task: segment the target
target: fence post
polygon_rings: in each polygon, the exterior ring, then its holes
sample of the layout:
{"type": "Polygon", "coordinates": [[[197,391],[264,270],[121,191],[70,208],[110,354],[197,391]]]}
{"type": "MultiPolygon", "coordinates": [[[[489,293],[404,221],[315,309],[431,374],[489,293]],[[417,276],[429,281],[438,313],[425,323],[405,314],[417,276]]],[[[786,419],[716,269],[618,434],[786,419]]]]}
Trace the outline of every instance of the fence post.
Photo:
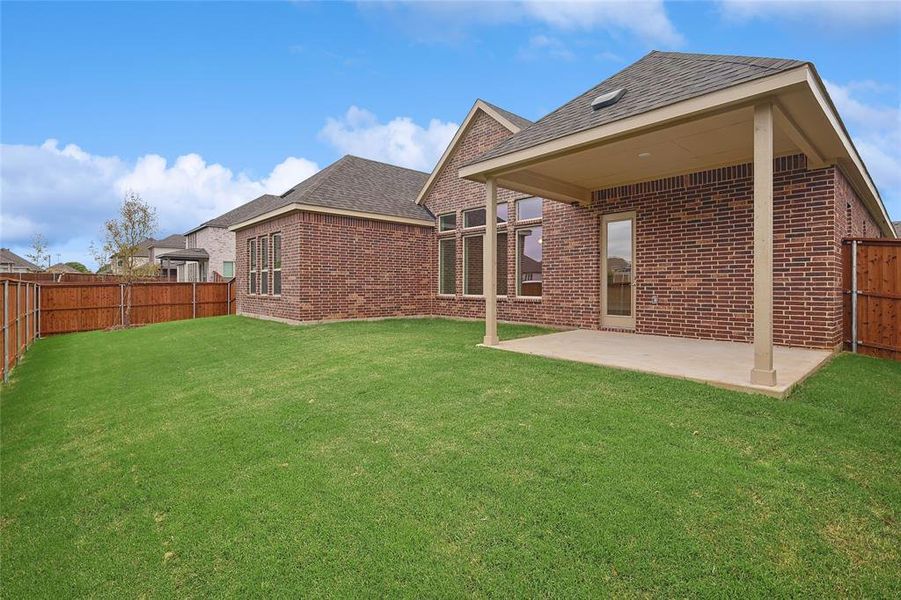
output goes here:
{"type": "Polygon", "coordinates": [[[196,282],[192,282],[192,318],[196,318],[196,282]]]}
{"type": "Polygon", "coordinates": [[[25,293],[25,345],[26,351],[30,346],[30,342],[29,337],[31,333],[30,329],[31,325],[31,319],[29,313],[28,306],[28,302],[29,288],[33,284],[26,284],[25,293]]]}
{"type": "Polygon", "coordinates": [[[226,291],[227,293],[227,313],[225,314],[230,315],[231,313],[231,302],[230,293],[231,285],[231,281],[230,279],[227,283],[226,291]]]}
{"type": "Polygon", "coordinates": [[[123,328],[125,325],[124,320],[125,316],[124,293],[124,284],[120,284],[120,324],[123,328]]]}
{"type": "Polygon", "coordinates": [[[851,244],[851,272],[851,338],[852,352],[857,354],[858,338],[858,312],[857,308],[858,302],[857,269],[857,241],[853,240],[851,244]]]}
{"type": "Polygon", "coordinates": [[[22,345],[21,340],[21,328],[20,324],[21,320],[21,279],[17,283],[17,291],[16,289],[17,299],[16,324],[16,364],[18,364],[22,345]]]}
{"type": "Polygon", "coordinates": [[[41,337],[41,286],[37,285],[36,290],[37,297],[36,304],[37,313],[36,318],[36,323],[35,334],[38,339],[41,337]]]}
{"type": "Polygon", "coordinates": [[[7,383],[8,379],[9,339],[9,281],[4,279],[3,284],[3,381],[7,383]]]}

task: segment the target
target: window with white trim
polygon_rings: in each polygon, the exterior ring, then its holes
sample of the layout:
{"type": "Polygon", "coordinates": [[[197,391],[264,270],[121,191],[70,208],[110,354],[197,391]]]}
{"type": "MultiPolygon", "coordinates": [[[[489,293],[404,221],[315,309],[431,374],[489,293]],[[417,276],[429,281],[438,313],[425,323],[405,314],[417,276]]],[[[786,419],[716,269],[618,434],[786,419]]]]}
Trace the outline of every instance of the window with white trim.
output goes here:
{"type": "Polygon", "coordinates": [[[516,296],[533,297],[541,297],[543,284],[542,275],[543,251],[543,229],[541,225],[529,228],[517,230],[516,235],[517,258],[516,263],[517,275],[516,279],[517,285],[516,296]]]}
{"type": "MultiPolygon", "coordinates": [[[[463,224],[464,228],[472,228],[486,226],[486,208],[476,208],[463,211],[463,224]]],[[[508,203],[501,203],[497,205],[497,221],[498,225],[505,225],[508,219],[508,203]]]]}
{"type": "Polygon", "coordinates": [[[456,213],[449,213],[445,214],[439,215],[438,220],[438,228],[439,232],[450,231],[456,229],[456,213]]]}
{"type": "Polygon", "coordinates": [[[456,294],[456,238],[452,237],[439,239],[438,266],[439,279],[438,286],[439,294],[452,295],[456,294]]]}
{"type": "Polygon", "coordinates": [[[266,235],[260,238],[260,293],[266,296],[269,292],[269,239],[266,235]]]}
{"type": "MultiPolygon", "coordinates": [[[[484,295],[484,235],[470,235],[463,238],[463,281],[465,295],[484,295]]],[[[507,233],[497,233],[497,296],[507,296],[507,233]]]]}
{"type": "Polygon", "coordinates": [[[529,198],[524,198],[516,201],[516,220],[521,221],[538,219],[542,218],[543,201],[542,198],[531,197],[529,198]]]}
{"type": "Polygon", "coordinates": [[[282,256],[281,247],[282,235],[278,233],[272,236],[273,289],[273,295],[281,295],[282,285],[282,256]]]}
{"type": "Polygon", "coordinates": [[[222,276],[226,278],[230,278],[234,277],[234,261],[223,261],[222,276]]]}
{"type": "Polygon", "coordinates": [[[256,294],[257,288],[257,239],[250,239],[248,242],[248,294],[256,294]]]}

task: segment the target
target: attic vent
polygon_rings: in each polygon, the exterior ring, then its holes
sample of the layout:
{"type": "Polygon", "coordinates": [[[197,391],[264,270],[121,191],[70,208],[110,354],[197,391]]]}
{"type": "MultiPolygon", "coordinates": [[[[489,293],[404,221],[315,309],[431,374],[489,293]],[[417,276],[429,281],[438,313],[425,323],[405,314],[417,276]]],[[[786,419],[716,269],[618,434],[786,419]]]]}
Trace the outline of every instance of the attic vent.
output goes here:
{"type": "Polygon", "coordinates": [[[625,93],[625,88],[620,88],[601,95],[597,97],[592,101],[591,105],[594,110],[598,110],[605,107],[612,105],[619,101],[625,93]]]}

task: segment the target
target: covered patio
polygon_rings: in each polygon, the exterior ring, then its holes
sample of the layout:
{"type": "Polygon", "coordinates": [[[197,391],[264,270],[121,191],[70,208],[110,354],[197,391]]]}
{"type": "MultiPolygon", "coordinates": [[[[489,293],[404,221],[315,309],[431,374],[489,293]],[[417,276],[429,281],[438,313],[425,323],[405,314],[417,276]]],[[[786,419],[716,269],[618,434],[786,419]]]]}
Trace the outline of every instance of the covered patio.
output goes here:
{"type": "Polygon", "coordinates": [[[728,389],[760,393],[779,398],[785,397],[792,388],[814,372],[832,356],[831,351],[776,346],[773,350],[773,365],[780,375],[775,385],[762,385],[749,382],[747,367],[753,363],[754,348],[752,344],[648,335],[609,331],[573,330],[500,342],[494,348],[509,351],[686,379],[728,389]]]}
{"type": "MultiPolygon", "coordinates": [[[[630,75],[628,70],[564,106],[460,169],[459,176],[486,184],[486,226],[484,249],[485,346],[681,377],[781,396],[831,355],[831,351],[774,347],[773,307],[774,213],[774,159],[803,154],[808,168],[840,167],[863,202],[883,211],[879,196],[818,76],[810,63],[772,59],[749,60],[739,66],[731,61],[705,62],[689,55],[682,77],[651,69],[630,75]],[[753,257],[752,278],[753,344],[630,334],[641,331],[642,309],[635,301],[634,282],[641,279],[642,265],[636,257],[636,227],[641,225],[641,205],[629,212],[599,215],[601,278],[599,328],[618,332],[577,331],[499,343],[497,335],[497,219],[498,187],[588,209],[593,203],[595,191],[693,173],[708,169],[751,163],[753,174],[753,257]],[[631,302],[619,296],[625,286],[631,286],[631,302]]],[[[702,330],[695,337],[714,337],[702,330]]]]}
{"type": "Polygon", "coordinates": [[[201,248],[188,248],[181,250],[159,255],[160,269],[167,269],[174,265],[185,266],[183,277],[185,281],[201,282],[205,282],[207,279],[209,256],[206,250],[201,248]],[[192,269],[187,269],[188,265],[193,265],[192,269]]]}

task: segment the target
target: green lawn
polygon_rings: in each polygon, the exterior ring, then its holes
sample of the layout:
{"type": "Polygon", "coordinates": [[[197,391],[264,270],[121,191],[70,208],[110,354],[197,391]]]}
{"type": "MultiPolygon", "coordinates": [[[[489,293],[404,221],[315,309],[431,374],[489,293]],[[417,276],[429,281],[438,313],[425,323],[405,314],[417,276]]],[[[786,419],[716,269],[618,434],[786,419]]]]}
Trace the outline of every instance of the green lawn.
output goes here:
{"type": "MultiPolygon", "coordinates": [[[[2,597],[421,596],[823,596],[897,597],[901,591],[901,363],[841,355],[784,401],[725,391],[700,384],[478,348],[481,324],[436,320],[409,320],[294,327],[233,316],[162,324],[132,330],[59,336],[37,342],[2,393],[2,489],[2,597]]],[[[501,327],[502,337],[530,334],[533,327],[501,327]]]]}

